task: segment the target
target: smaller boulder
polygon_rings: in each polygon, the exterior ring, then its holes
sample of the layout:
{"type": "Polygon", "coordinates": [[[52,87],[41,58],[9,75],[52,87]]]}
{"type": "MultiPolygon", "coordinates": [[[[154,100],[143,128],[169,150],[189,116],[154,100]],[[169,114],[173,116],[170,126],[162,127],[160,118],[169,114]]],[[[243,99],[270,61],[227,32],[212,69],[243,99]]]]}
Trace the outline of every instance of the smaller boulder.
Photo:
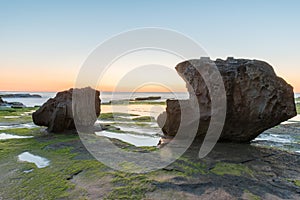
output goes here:
{"type": "Polygon", "coordinates": [[[89,87],[85,88],[77,89],[71,89],[57,93],[56,98],[51,98],[45,103],[35,112],[32,115],[33,121],[36,125],[49,127],[47,129],[48,133],[49,132],[57,133],[69,130],[76,130],[73,114],[72,106],[74,107],[76,112],[75,115],[78,116],[78,111],[80,114],[80,119],[75,121],[81,123],[76,125],[83,126],[92,126],[95,122],[100,114],[100,92],[89,87]],[[86,108],[91,106],[95,106],[94,114],[90,112],[83,116],[82,113],[86,108]],[[90,97],[94,97],[93,102],[86,102],[86,98],[87,94],[90,97]],[[73,102],[73,94],[75,90],[76,102],[73,102]]]}

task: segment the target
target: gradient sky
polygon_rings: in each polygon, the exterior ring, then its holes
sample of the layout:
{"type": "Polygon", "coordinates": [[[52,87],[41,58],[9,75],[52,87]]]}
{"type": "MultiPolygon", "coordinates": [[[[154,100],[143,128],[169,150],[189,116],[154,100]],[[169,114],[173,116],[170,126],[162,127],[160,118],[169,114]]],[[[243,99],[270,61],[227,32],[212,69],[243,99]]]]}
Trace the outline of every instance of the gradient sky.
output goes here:
{"type": "MultiPolygon", "coordinates": [[[[237,0],[219,1],[215,0],[205,1],[196,0],[192,1],[162,0],[143,1],[139,0],[115,1],[38,1],[28,0],[24,1],[6,0],[0,0],[0,90],[15,91],[58,91],[72,87],[80,67],[91,51],[104,41],[116,34],[136,28],[149,27],[160,27],[178,31],[192,38],[204,47],[212,58],[225,58],[229,56],[260,59],[269,62],[274,68],[278,75],[294,86],[295,92],[300,92],[300,68],[298,59],[300,58],[300,0],[255,0],[247,1],[237,0]]],[[[111,90],[114,84],[106,82],[101,90],[111,90]]],[[[179,85],[177,90],[183,90],[179,85]]]]}

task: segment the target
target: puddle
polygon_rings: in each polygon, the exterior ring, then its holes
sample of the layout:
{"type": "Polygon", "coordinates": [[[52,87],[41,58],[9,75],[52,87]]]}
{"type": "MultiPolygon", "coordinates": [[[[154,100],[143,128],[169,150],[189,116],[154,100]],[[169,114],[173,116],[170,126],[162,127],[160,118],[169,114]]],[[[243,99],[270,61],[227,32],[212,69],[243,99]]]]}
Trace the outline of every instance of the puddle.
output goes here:
{"type": "Polygon", "coordinates": [[[33,163],[39,168],[43,168],[48,166],[50,165],[50,161],[48,159],[35,155],[32,154],[28,152],[23,152],[22,154],[18,155],[18,159],[21,161],[33,163]]]}
{"type": "Polygon", "coordinates": [[[137,133],[142,135],[146,134],[151,135],[162,134],[162,132],[159,128],[153,127],[145,128],[141,128],[136,126],[132,127],[134,126],[117,126],[115,127],[120,128],[121,131],[128,132],[132,132],[137,133]]]}
{"type": "Polygon", "coordinates": [[[157,146],[158,143],[160,139],[159,137],[151,137],[138,135],[130,134],[125,134],[115,133],[107,131],[102,131],[100,132],[96,132],[96,135],[101,136],[118,139],[120,140],[136,146],[138,147],[145,146],[157,146]]]}
{"type": "Polygon", "coordinates": [[[21,118],[19,117],[21,116],[5,116],[2,118],[7,119],[21,118]]]}
{"type": "Polygon", "coordinates": [[[271,134],[265,134],[263,133],[253,140],[254,141],[267,141],[277,143],[293,143],[294,141],[295,140],[291,137],[287,135],[271,134]]]}
{"type": "Polygon", "coordinates": [[[164,105],[160,105],[142,104],[138,104],[136,105],[102,105],[101,108],[102,113],[120,112],[121,113],[129,113],[138,115],[143,116],[151,116],[155,118],[159,115],[164,111],[166,106],[164,105]]]}
{"type": "Polygon", "coordinates": [[[34,171],[34,169],[31,169],[27,170],[22,171],[25,173],[29,173],[33,171],[34,171]]]}
{"type": "Polygon", "coordinates": [[[254,145],[267,147],[271,147],[291,152],[294,152],[299,153],[300,147],[300,137],[298,131],[292,126],[288,127],[283,127],[279,127],[267,130],[267,131],[261,134],[256,138],[252,140],[252,144],[254,145]]]}
{"type": "Polygon", "coordinates": [[[22,136],[10,134],[2,133],[0,135],[0,140],[13,139],[18,139],[29,138],[33,138],[33,136],[22,136]]]}
{"type": "Polygon", "coordinates": [[[282,124],[284,125],[285,124],[300,123],[300,115],[298,115],[286,121],[281,123],[282,124]]]}
{"type": "Polygon", "coordinates": [[[32,123],[25,123],[23,124],[18,124],[4,125],[0,125],[0,130],[14,129],[17,128],[35,128],[39,126],[37,126],[32,123]]]}
{"type": "MultiPolygon", "coordinates": [[[[120,120],[97,120],[96,123],[99,124],[136,124],[137,122],[129,120],[125,120],[127,121],[123,120],[122,121],[120,120]]],[[[142,122],[146,124],[148,122],[142,122]]]]}

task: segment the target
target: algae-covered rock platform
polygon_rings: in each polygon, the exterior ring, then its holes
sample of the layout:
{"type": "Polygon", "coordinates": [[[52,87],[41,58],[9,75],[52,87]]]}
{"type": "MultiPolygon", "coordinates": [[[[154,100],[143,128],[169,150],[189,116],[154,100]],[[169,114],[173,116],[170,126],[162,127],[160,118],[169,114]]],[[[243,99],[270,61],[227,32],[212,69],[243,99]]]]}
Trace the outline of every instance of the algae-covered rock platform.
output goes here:
{"type": "MultiPolygon", "coordinates": [[[[35,127],[30,120],[30,114],[35,108],[19,110],[0,111],[4,115],[21,116],[23,126],[12,126],[20,119],[11,117],[8,122],[2,123],[0,132],[22,136],[35,136],[31,138],[25,138],[0,140],[0,164],[1,168],[0,177],[0,199],[300,199],[300,155],[269,148],[264,148],[246,144],[217,144],[211,153],[203,159],[198,159],[198,147],[193,146],[175,162],[165,168],[148,173],[140,174],[115,171],[94,159],[85,148],[76,134],[49,134],[39,127],[35,127]],[[33,163],[18,160],[18,155],[27,152],[49,160],[49,166],[39,168],[33,163]]],[[[145,153],[159,150],[154,147],[136,147],[115,139],[111,139],[115,144],[125,150],[145,153]]],[[[298,134],[300,125],[294,124],[287,125],[298,134]]]]}

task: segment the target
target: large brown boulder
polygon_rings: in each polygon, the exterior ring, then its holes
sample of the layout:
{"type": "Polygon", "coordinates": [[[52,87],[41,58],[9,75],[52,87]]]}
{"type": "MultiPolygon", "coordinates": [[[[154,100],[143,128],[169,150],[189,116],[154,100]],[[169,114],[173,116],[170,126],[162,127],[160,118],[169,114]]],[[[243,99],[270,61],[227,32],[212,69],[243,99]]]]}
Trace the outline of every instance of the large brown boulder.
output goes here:
{"type": "MultiPolygon", "coordinates": [[[[183,110],[193,110],[193,103],[186,103],[186,101],[192,102],[197,100],[201,115],[199,122],[197,120],[198,129],[197,136],[202,139],[205,135],[211,118],[211,99],[206,85],[202,77],[196,69],[198,69],[209,66],[216,66],[222,77],[225,88],[227,101],[226,116],[224,127],[220,137],[218,141],[237,142],[248,142],[255,138],[264,131],[279,124],[284,121],[296,116],[296,112],[293,89],[291,85],[287,84],[284,80],[276,75],[272,67],[267,63],[262,61],[256,60],[227,58],[227,60],[218,59],[214,62],[207,58],[203,58],[196,60],[192,60],[179,63],[176,67],[178,74],[186,81],[188,90],[190,94],[190,100],[167,100],[167,107],[165,112],[159,116],[158,121],[165,135],[172,138],[176,135],[180,122],[186,119],[181,119],[181,113],[180,104],[184,105],[183,110]]],[[[189,119],[191,125],[194,121],[189,119]]],[[[214,77],[213,73],[210,77],[214,77]]]]}
{"type": "Polygon", "coordinates": [[[78,125],[87,127],[89,126],[93,126],[97,118],[100,114],[100,92],[88,87],[87,88],[77,89],[71,89],[66,91],[58,92],[55,98],[51,98],[45,103],[35,112],[32,115],[33,121],[36,125],[48,127],[47,131],[56,133],[61,132],[67,130],[72,130],[76,129],[75,125],[73,112],[72,105],[76,113],[80,112],[79,120],[76,121],[76,127],[78,125]],[[93,113],[82,112],[82,110],[92,110],[93,113]],[[92,102],[87,102],[88,97],[93,97],[92,102]],[[73,102],[74,92],[76,95],[76,103],[73,102]],[[95,109],[88,109],[94,105],[95,109]],[[74,105],[71,104],[74,103],[74,105]]]}

